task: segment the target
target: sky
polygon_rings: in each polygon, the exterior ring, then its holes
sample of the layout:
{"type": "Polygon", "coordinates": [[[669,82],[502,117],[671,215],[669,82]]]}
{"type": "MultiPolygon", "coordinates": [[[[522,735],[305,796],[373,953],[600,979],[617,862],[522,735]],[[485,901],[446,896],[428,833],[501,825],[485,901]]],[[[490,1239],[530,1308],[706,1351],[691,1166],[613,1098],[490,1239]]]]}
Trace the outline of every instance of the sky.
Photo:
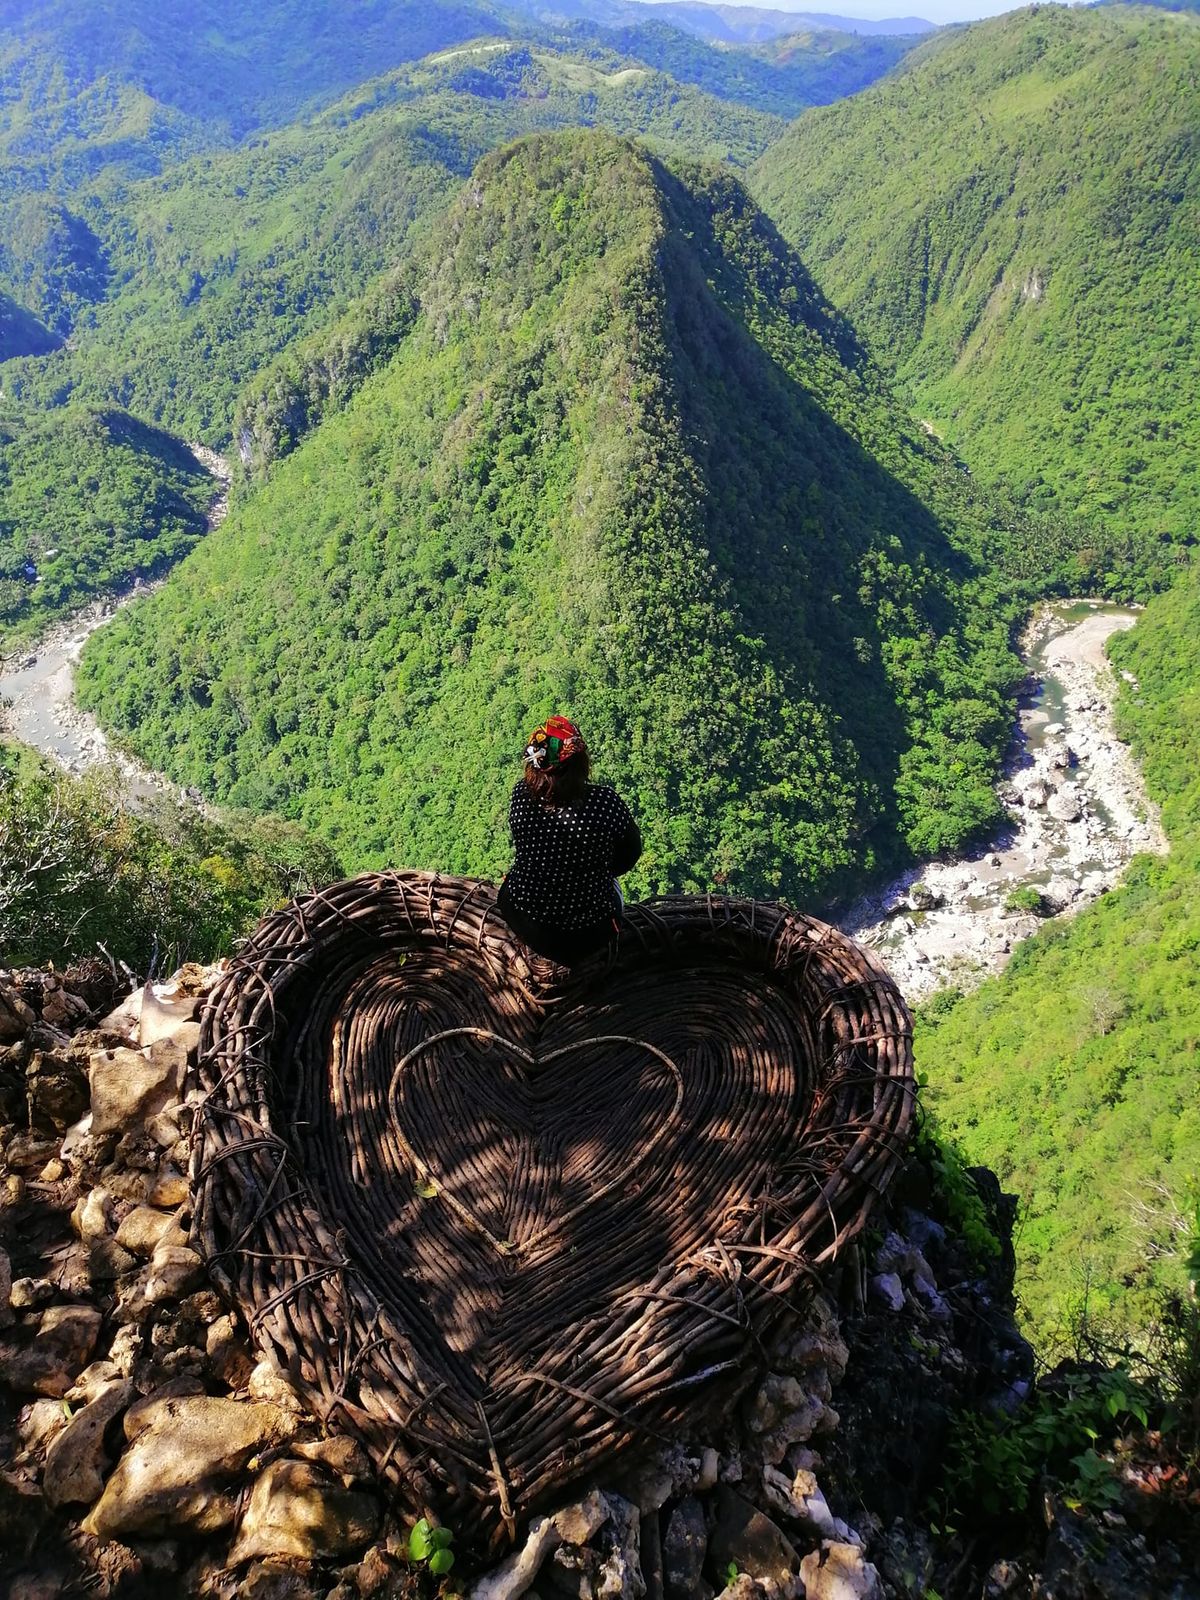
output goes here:
{"type": "Polygon", "coordinates": [[[752,4],[764,9],[814,12],[876,20],[892,17],[921,17],[938,24],[974,20],[1016,9],[1015,0],[719,0],[726,4],[752,4]]]}

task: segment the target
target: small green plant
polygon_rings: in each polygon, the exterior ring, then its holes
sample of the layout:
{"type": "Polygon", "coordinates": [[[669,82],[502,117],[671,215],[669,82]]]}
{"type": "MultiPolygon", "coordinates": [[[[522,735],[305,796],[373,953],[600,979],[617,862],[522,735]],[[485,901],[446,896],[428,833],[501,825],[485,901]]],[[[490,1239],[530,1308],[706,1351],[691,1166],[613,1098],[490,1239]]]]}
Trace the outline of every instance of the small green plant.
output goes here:
{"type": "Polygon", "coordinates": [[[1120,1496],[1112,1465],[1095,1446],[1135,1423],[1148,1427],[1150,1395],[1122,1366],[1110,1370],[1073,1372],[1054,1378],[1012,1416],[996,1416],[967,1410],[959,1414],[948,1449],[946,1471],[932,1510],[946,1528],[956,1528],[980,1510],[992,1518],[1019,1515],[1027,1509],[1035,1489],[1043,1482],[1055,1485],[1071,1507],[1103,1510],[1120,1496]]]}
{"type": "Polygon", "coordinates": [[[1032,885],[1024,885],[1012,889],[1006,897],[1004,904],[1005,911],[1014,914],[1030,914],[1041,916],[1049,915],[1049,908],[1041,892],[1032,885]]]}
{"type": "Polygon", "coordinates": [[[440,1578],[446,1576],[454,1566],[455,1557],[451,1547],[454,1536],[449,1528],[432,1526],[427,1519],[422,1518],[410,1529],[408,1541],[408,1553],[411,1561],[425,1565],[432,1576],[440,1578]]]}
{"type": "Polygon", "coordinates": [[[981,1266],[1001,1255],[1000,1241],[990,1224],[987,1210],[959,1152],[951,1142],[941,1134],[930,1117],[924,1115],[915,1142],[915,1153],[930,1172],[935,1193],[934,1211],[964,1240],[974,1261],[981,1266]]]}
{"type": "Polygon", "coordinates": [[[740,1575],[739,1569],[736,1561],[730,1561],[727,1566],[724,1574],[727,1586],[736,1582],[740,1575]]]}

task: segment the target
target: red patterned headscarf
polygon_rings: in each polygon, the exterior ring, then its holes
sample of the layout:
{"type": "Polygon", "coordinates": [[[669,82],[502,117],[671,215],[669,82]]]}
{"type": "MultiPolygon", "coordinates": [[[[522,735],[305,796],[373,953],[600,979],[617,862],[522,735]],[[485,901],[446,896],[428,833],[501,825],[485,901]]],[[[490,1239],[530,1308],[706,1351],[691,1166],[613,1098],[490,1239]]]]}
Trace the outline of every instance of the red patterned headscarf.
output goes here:
{"type": "Polygon", "coordinates": [[[585,742],[578,728],[565,717],[555,714],[533,732],[524,753],[524,760],[537,769],[542,770],[555,767],[585,749],[585,742]]]}

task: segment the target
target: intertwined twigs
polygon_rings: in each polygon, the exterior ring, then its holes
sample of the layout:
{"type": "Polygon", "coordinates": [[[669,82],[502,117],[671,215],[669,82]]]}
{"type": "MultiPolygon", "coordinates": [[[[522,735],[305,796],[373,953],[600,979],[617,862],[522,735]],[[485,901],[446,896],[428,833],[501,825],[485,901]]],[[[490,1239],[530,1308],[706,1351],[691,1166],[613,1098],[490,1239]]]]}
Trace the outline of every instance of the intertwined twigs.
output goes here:
{"type": "Polygon", "coordinates": [[[199,1233],[214,1273],[329,1425],[358,1433],[401,1498],[494,1545],[569,1481],[638,1442],[668,1436],[750,1378],[764,1338],[797,1293],[861,1226],[900,1158],[912,1111],[911,1025],[897,990],[871,956],[825,925],[776,905],[685,896],[630,908],[617,949],[570,974],[525,954],[499,918],[490,886],[409,872],[351,879],[266,918],[213,994],[204,1017],[192,1176],[199,1233]]]}

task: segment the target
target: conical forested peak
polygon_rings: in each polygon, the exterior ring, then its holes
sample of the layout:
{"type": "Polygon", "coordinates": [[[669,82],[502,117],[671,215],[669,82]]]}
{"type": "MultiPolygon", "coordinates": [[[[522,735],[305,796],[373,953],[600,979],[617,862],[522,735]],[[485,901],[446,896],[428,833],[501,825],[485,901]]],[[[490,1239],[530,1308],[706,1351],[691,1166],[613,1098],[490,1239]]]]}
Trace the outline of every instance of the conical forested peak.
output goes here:
{"type": "Polygon", "coordinates": [[[668,168],[639,148],[603,133],[530,137],[484,160],[406,278],[403,305],[368,377],[260,482],[158,594],[96,638],[84,662],[85,693],[157,763],[240,804],[301,816],[335,840],[348,863],[400,861],[487,874],[505,865],[505,805],[527,729],[558,708],[585,726],[601,774],[624,790],[647,835],[639,888],[719,886],[800,896],[884,855],[957,843],[995,818],[992,766],[1008,730],[1004,694],[1013,671],[1003,610],[976,571],[976,557],[1000,525],[952,458],[911,424],[845,324],[733,178],[704,168],[668,168]]]}

